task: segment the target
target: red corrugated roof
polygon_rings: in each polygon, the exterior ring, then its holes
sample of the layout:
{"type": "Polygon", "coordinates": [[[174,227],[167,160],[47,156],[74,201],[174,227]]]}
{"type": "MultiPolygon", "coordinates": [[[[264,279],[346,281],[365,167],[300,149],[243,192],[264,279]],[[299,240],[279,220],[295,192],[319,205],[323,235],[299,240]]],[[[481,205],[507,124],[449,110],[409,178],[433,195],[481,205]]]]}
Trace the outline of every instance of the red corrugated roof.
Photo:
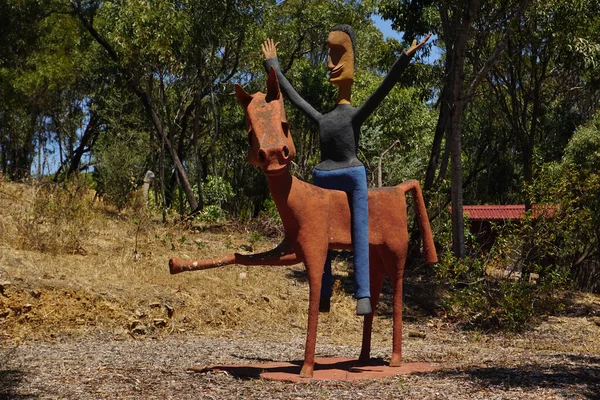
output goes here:
{"type": "MultiPolygon", "coordinates": [[[[471,220],[489,220],[494,221],[516,219],[523,219],[525,212],[525,205],[465,205],[463,208],[463,213],[471,220]]],[[[532,205],[533,214],[538,216],[542,214],[549,216],[553,215],[557,208],[556,206],[550,205],[532,205]]]]}
{"type": "Polygon", "coordinates": [[[522,219],[524,215],[525,209],[525,205],[474,205],[470,206],[463,206],[463,212],[470,220],[494,220],[517,219],[522,219]]]}

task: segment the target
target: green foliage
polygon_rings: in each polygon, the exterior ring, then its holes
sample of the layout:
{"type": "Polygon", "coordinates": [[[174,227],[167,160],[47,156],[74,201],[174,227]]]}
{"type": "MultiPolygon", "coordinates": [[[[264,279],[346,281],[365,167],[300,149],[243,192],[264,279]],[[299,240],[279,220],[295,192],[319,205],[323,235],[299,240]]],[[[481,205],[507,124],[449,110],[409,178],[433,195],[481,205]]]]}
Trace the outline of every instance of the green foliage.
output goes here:
{"type": "Polygon", "coordinates": [[[556,296],[558,290],[572,285],[583,290],[599,291],[600,265],[600,175],[597,167],[600,163],[600,128],[597,117],[592,121],[579,128],[567,146],[562,162],[549,164],[539,170],[534,184],[527,189],[537,206],[526,214],[524,220],[494,227],[500,232],[490,253],[473,252],[468,258],[460,261],[447,254],[436,268],[437,277],[443,288],[442,305],[450,317],[468,326],[487,329],[496,328],[519,330],[527,326],[535,316],[556,310],[562,305],[556,296]]]}
{"type": "Polygon", "coordinates": [[[544,251],[552,257],[552,261],[557,267],[569,271],[577,287],[585,290],[600,291],[600,254],[599,250],[600,240],[600,174],[598,168],[600,161],[600,131],[598,122],[600,118],[596,118],[578,129],[567,146],[562,162],[546,166],[539,171],[539,177],[530,189],[532,196],[536,201],[554,205],[558,208],[555,217],[546,219],[546,239],[542,242],[544,251]]]}
{"type": "Polygon", "coordinates": [[[145,172],[144,164],[146,155],[148,151],[143,134],[133,131],[127,132],[114,132],[113,135],[120,137],[118,141],[109,141],[96,151],[96,168],[94,174],[97,184],[97,191],[104,196],[105,201],[112,203],[119,209],[125,208],[129,203],[131,198],[130,194],[139,187],[145,172]]]}
{"type": "Polygon", "coordinates": [[[206,204],[209,205],[214,205],[221,207],[225,203],[229,202],[234,198],[234,193],[232,188],[229,182],[225,181],[222,177],[210,175],[207,177],[206,184],[203,184],[203,192],[206,204]]]}
{"type": "Polygon", "coordinates": [[[582,170],[586,177],[597,172],[600,164],[600,114],[596,118],[585,125],[578,128],[576,132],[572,137],[565,149],[565,153],[562,162],[564,170],[569,168],[582,170]]]}
{"type": "Polygon", "coordinates": [[[206,206],[195,216],[200,220],[207,223],[216,223],[224,221],[229,215],[223,206],[234,198],[234,192],[229,182],[225,181],[222,177],[209,175],[206,182],[202,186],[206,206]]]}
{"type": "Polygon", "coordinates": [[[273,199],[269,198],[263,202],[263,210],[261,214],[275,221],[280,222],[281,222],[281,218],[278,211],[275,203],[273,199]]]}
{"type": "MultiPolygon", "coordinates": [[[[499,243],[490,254],[481,254],[458,259],[448,253],[436,267],[436,276],[441,288],[442,294],[440,304],[445,310],[447,317],[468,328],[490,330],[504,329],[514,331],[519,331],[527,328],[537,316],[552,312],[560,307],[560,301],[555,296],[557,289],[564,287],[565,275],[553,274],[554,270],[550,269],[550,274],[540,276],[539,280],[530,279],[531,274],[525,271],[529,268],[523,268],[522,275],[512,273],[508,278],[490,276],[497,267],[502,273],[511,265],[510,259],[505,256],[515,248],[508,248],[499,243]]],[[[542,268],[535,268],[538,273],[542,273],[542,268]]],[[[509,241],[513,247],[515,242],[509,241]]]]}
{"type": "Polygon", "coordinates": [[[215,204],[205,206],[203,210],[198,213],[196,217],[201,221],[208,223],[216,223],[221,222],[227,218],[228,214],[219,206],[215,204]]]}
{"type": "MultiPolygon", "coordinates": [[[[398,144],[385,155],[382,160],[383,186],[389,186],[394,185],[408,179],[418,179],[424,176],[429,156],[429,148],[433,139],[432,135],[435,129],[436,113],[424,103],[418,89],[412,88],[395,87],[390,93],[378,109],[365,123],[360,140],[359,148],[362,157],[366,162],[370,170],[375,174],[383,152],[387,150],[398,140],[398,144]]],[[[357,104],[361,104],[378,87],[382,77],[368,73],[358,73],[355,87],[357,104]]]]}

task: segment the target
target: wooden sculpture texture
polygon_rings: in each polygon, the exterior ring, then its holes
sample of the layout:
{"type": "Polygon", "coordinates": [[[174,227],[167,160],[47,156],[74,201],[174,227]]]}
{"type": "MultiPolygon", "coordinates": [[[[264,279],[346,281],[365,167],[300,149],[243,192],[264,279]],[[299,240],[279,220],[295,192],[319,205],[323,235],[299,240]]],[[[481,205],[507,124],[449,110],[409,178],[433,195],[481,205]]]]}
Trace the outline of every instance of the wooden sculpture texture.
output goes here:
{"type": "MultiPolygon", "coordinates": [[[[237,100],[245,108],[249,146],[248,161],[261,168],[267,179],[270,191],[282,220],[285,232],[283,241],[274,249],[263,253],[243,255],[237,253],[220,259],[198,260],[186,260],[171,259],[169,263],[171,274],[187,271],[208,269],[232,264],[251,265],[291,265],[303,262],[307,271],[310,290],[307,333],[304,362],[300,375],[305,378],[313,375],[321,280],[328,249],[351,249],[351,215],[346,193],[335,190],[322,189],[291,176],[288,167],[295,155],[295,149],[286,117],[276,72],[272,68],[269,73],[266,93],[247,94],[239,85],[235,87],[237,100]]],[[[369,212],[370,280],[372,309],[375,309],[386,273],[391,277],[393,288],[393,346],[390,366],[401,365],[402,335],[402,281],[408,246],[406,192],[412,192],[423,244],[423,254],[426,261],[432,263],[437,261],[432,235],[421,190],[417,181],[410,180],[394,187],[371,189],[368,196],[369,212]]],[[[373,317],[372,313],[364,317],[362,349],[359,360],[365,362],[370,359],[371,336],[373,317]]]]}
{"type": "MultiPolygon", "coordinates": [[[[418,44],[414,40],[410,47],[401,53],[389,72],[377,88],[361,106],[355,108],[351,104],[351,96],[354,79],[355,43],[355,33],[349,25],[337,25],[330,30],[327,43],[329,51],[327,65],[329,72],[329,82],[338,88],[338,96],[336,105],[331,111],[322,114],[299,95],[280,69],[276,49],[277,45],[270,38],[263,43],[262,49],[265,59],[264,63],[267,73],[271,67],[275,69],[282,91],[292,104],[304,113],[313,124],[318,125],[321,161],[313,168],[313,183],[317,186],[328,189],[342,190],[347,193],[351,205],[354,276],[358,315],[366,315],[373,311],[370,303],[369,244],[369,230],[368,193],[366,169],[357,156],[357,149],[362,125],[396,84],[417,50],[425,45],[431,34],[418,44]]],[[[330,298],[332,294],[332,279],[331,258],[328,256],[324,270],[321,290],[320,311],[329,311],[330,298]]]]}

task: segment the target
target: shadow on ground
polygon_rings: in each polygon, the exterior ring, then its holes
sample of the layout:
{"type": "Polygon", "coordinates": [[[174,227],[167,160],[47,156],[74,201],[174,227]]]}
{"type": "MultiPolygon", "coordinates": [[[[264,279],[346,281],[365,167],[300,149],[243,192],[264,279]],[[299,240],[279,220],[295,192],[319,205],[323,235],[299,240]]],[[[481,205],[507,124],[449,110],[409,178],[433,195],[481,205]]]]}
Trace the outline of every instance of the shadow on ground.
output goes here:
{"type": "Polygon", "coordinates": [[[16,400],[31,399],[36,398],[36,396],[30,395],[20,395],[14,392],[20,385],[23,379],[24,375],[22,371],[15,369],[5,368],[4,366],[0,366],[0,400],[16,400]]]}
{"type": "Polygon", "coordinates": [[[511,367],[491,367],[469,368],[457,370],[440,370],[433,373],[434,376],[438,376],[442,379],[446,378],[467,379],[477,384],[483,388],[507,390],[516,388],[527,389],[545,388],[563,390],[590,399],[600,400],[600,358],[591,356],[581,356],[558,354],[549,356],[549,364],[527,364],[511,367]]]}

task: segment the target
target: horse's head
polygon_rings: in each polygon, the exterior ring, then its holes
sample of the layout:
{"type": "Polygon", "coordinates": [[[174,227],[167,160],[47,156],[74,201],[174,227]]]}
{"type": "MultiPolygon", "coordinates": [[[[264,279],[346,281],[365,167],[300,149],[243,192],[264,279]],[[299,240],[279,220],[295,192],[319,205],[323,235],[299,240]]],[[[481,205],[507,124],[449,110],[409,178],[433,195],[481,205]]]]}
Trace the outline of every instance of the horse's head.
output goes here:
{"type": "Polygon", "coordinates": [[[245,109],[249,148],[248,157],[248,163],[261,167],[266,175],[275,175],[283,171],[295,156],[295,148],[285,113],[282,96],[276,74],[272,67],[268,77],[266,94],[258,92],[253,95],[248,94],[241,86],[236,85],[236,96],[239,103],[245,109]]]}

